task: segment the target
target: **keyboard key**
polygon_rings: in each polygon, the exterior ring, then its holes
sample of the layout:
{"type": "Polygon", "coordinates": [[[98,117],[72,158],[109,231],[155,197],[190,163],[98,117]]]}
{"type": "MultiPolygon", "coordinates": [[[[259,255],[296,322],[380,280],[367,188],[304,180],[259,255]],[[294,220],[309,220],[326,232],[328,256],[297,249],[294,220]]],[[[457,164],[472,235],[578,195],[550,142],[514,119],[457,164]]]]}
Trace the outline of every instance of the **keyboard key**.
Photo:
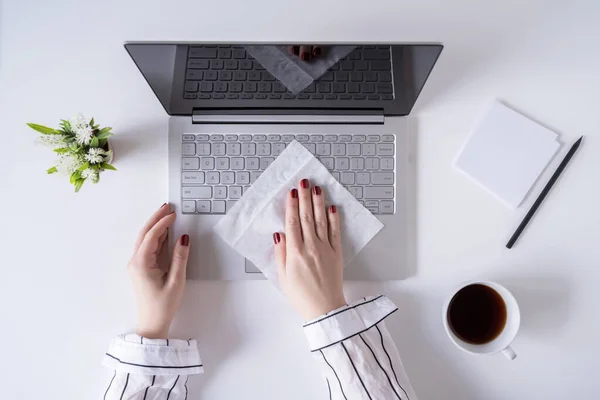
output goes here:
{"type": "Polygon", "coordinates": [[[188,158],[183,158],[182,161],[183,170],[198,170],[199,168],[199,159],[195,157],[193,157],[188,158]]]}
{"type": "Polygon", "coordinates": [[[367,137],[367,141],[370,142],[379,142],[380,140],[380,136],[378,135],[368,135],[367,137]]]}
{"type": "Polygon", "coordinates": [[[281,138],[282,141],[288,143],[289,143],[296,139],[295,138],[294,135],[290,135],[289,134],[285,135],[282,135],[281,138]]]}
{"type": "Polygon", "coordinates": [[[219,170],[228,170],[230,162],[229,163],[229,158],[216,158],[216,169],[219,170]]]}
{"type": "Polygon", "coordinates": [[[375,93],[375,85],[372,83],[363,83],[359,86],[361,87],[361,92],[364,93],[375,93]]]}
{"type": "Polygon", "coordinates": [[[216,186],[215,188],[214,186],[213,197],[216,199],[226,199],[227,197],[227,187],[223,186],[216,186]]]}
{"type": "Polygon", "coordinates": [[[244,158],[232,158],[231,161],[231,169],[234,170],[243,170],[244,168],[244,158]]]}
{"type": "Polygon", "coordinates": [[[217,49],[208,48],[200,47],[190,47],[189,52],[189,58],[200,58],[209,59],[216,58],[217,56],[217,49]]]}
{"type": "Polygon", "coordinates": [[[391,65],[390,61],[383,61],[376,60],[378,61],[373,61],[370,63],[370,67],[371,71],[388,71],[391,69],[391,65]]]}
{"type": "Polygon", "coordinates": [[[223,99],[225,98],[225,94],[221,93],[213,93],[210,95],[212,99],[223,99]]]}
{"type": "Polygon", "coordinates": [[[185,156],[192,156],[196,155],[196,145],[193,143],[183,143],[182,146],[182,155],[185,156]]]}
{"type": "Polygon", "coordinates": [[[214,168],[214,158],[210,157],[203,157],[202,156],[200,165],[202,170],[213,170],[214,168]]]}
{"type": "Polygon", "coordinates": [[[224,61],[222,60],[211,60],[210,63],[210,69],[213,70],[222,70],[224,67],[224,61]]]}
{"type": "MultiPolygon", "coordinates": [[[[242,92],[243,86],[241,82],[233,82],[229,84],[229,88],[230,92],[235,93],[237,93],[242,92]]],[[[236,97],[234,98],[237,98],[237,94],[236,97]]]]}
{"type": "Polygon", "coordinates": [[[308,142],[309,140],[309,136],[305,134],[299,134],[295,136],[295,139],[299,142],[308,142]]]}
{"type": "Polygon", "coordinates": [[[218,75],[217,71],[211,70],[207,70],[209,71],[205,71],[204,76],[204,80],[207,81],[215,81],[218,79],[218,75]]]}
{"type": "MultiPolygon", "coordinates": [[[[251,172],[250,173],[250,182],[246,182],[249,183],[253,183],[261,176],[262,172],[260,171],[253,171],[251,172]]],[[[246,192],[246,189],[243,191],[246,192]]]]}
{"type": "Polygon", "coordinates": [[[281,140],[281,136],[280,135],[272,134],[267,136],[267,140],[272,142],[273,141],[279,141],[281,140]]]}
{"type": "MultiPolygon", "coordinates": [[[[264,81],[271,82],[276,80],[275,77],[268,72],[267,71],[263,71],[262,73],[261,71],[261,79],[264,81]]],[[[269,90],[270,92],[270,89],[269,90]]]]}
{"type": "Polygon", "coordinates": [[[335,158],[335,169],[338,170],[348,170],[349,168],[349,159],[345,157],[335,158]]]}
{"type": "Polygon", "coordinates": [[[270,157],[262,157],[260,160],[260,169],[263,170],[267,169],[275,159],[270,157]]]}
{"type": "Polygon", "coordinates": [[[305,93],[311,94],[316,92],[316,83],[313,82],[302,91],[305,93]]]}
{"type": "Polygon", "coordinates": [[[343,172],[345,173],[341,173],[341,182],[342,184],[351,185],[355,184],[355,174],[352,172],[343,172]]]}
{"type": "Polygon", "coordinates": [[[239,140],[238,139],[238,135],[232,134],[226,134],[228,135],[224,135],[224,140],[230,142],[239,140]]]}
{"type": "Polygon", "coordinates": [[[239,94],[235,93],[227,93],[226,96],[227,99],[237,99],[239,98],[239,94]]]}
{"type": "Polygon", "coordinates": [[[324,138],[326,142],[336,142],[337,140],[337,135],[325,135],[325,137],[324,138]]]}
{"type": "Polygon", "coordinates": [[[347,154],[350,156],[357,156],[361,154],[361,145],[358,143],[350,143],[346,146],[347,152],[347,154]]]}
{"type": "Polygon", "coordinates": [[[303,143],[304,147],[313,155],[316,155],[316,144],[312,143],[303,143]]]}
{"type": "Polygon", "coordinates": [[[182,140],[185,141],[194,141],[195,139],[195,135],[191,134],[186,134],[182,135],[182,140]]]}
{"type": "Polygon", "coordinates": [[[234,48],[233,51],[233,58],[236,59],[242,59],[246,58],[246,53],[244,49],[242,48],[234,48]]]}
{"type": "Polygon", "coordinates": [[[327,156],[331,155],[331,145],[328,143],[317,143],[316,150],[317,155],[320,156],[327,156]]]}
{"type": "Polygon", "coordinates": [[[218,156],[222,156],[226,155],[226,147],[225,143],[223,143],[217,142],[219,143],[213,143],[212,146],[212,155],[218,156]]]}
{"type": "Polygon", "coordinates": [[[227,143],[226,148],[227,155],[233,156],[237,156],[241,155],[241,144],[239,143],[227,143]]]}
{"type": "Polygon", "coordinates": [[[328,83],[318,83],[317,86],[317,91],[320,93],[330,93],[331,91],[331,85],[328,83]]]}
{"type": "Polygon", "coordinates": [[[205,186],[198,187],[186,187],[182,188],[182,198],[187,199],[206,199],[211,198],[212,192],[212,188],[205,186]]]}
{"type": "Polygon", "coordinates": [[[189,81],[185,83],[185,91],[188,92],[197,92],[199,89],[199,82],[195,81],[189,81]]]}
{"type": "Polygon", "coordinates": [[[333,143],[332,146],[332,154],[335,156],[341,156],[346,155],[346,145],[343,143],[333,143]]]}
{"type": "Polygon", "coordinates": [[[246,161],[246,169],[249,170],[258,170],[259,168],[259,158],[255,157],[251,158],[247,158],[246,161]]]}
{"type": "Polygon", "coordinates": [[[323,135],[310,135],[310,138],[309,138],[311,142],[322,142],[323,140],[323,135]]]}
{"type": "Polygon", "coordinates": [[[372,143],[363,143],[362,146],[362,155],[367,156],[372,156],[376,155],[376,145],[372,143]]]}
{"type": "Polygon", "coordinates": [[[383,156],[393,156],[394,154],[394,145],[389,143],[385,143],[387,144],[378,144],[377,147],[377,154],[383,156]]]}
{"type": "Polygon", "coordinates": [[[352,186],[347,188],[347,190],[357,199],[362,199],[363,197],[363,187],[357,186],[352,186]]]}
{"type": "Polygon", "coordinates": [[[344,93],[345,91],[345,85],[342,83],[333,83],[332,88],[333,92],[336,93],[344,93]]]}
{"type": "Polygon", "coordinates": [[[274,156],[278,156],[285,150],[286,144],[284,143],[274,143],[272,147],[272,153],[274,156]]]}
{"type": "Polygon", "coordinates": [[[352,96],[343,94],[344,95],[340,95],[339,98],[341,100],[351,100],[352,98],[352,96]]]}
{"type": "Polygon", "coordinates": [[[226,212],[228,212],[234,207],[237,202],[236,200],[228,200],[226,203],[226,212]]]}
{"type": "Polygon", "coordinates": [[[252,156],[256,155],[256,144],[254,143],[242,143],[241,148],[241,152],[242,156],[252,156]]]}
{"type": "Polygon", "coordinates": [[[325,94],[325,99],[328,100],[335,100],[337,99],[337,95],[333,94],[327,94],[326,96],[325,94]]]}
{"type": "Polygon", "coordinates": [[[366,185],[370,184],[370,174],[367,172],[360,172],[356,173],[356,184],[361,185],[366,185]]]}
{"type": "Polygon", "coordinates": [[[211,171],[206,173],[206,183],[211,184],[219,184],[220,182],[220,174],[219,172],[211,171]]]}
{"type": "Polygon", "coordinates": [[[381,170],[393,170],[394,168],[394,159],[391,157],[382,157],[380,161],[380,164],[381,170]]]}
{"type": "Polygon", "coordinates": [[[237,199],[241,198],[242,194],[242,187],[238,186],[233,186],[229,188],[229,198],[233,199],[237,199]]]}
{"type": "Polygon", "coordinates": [[[226,171],[221,173],[221,183],[223,184],[230,185],[234,183],[235,183],[235,177],[234,172],[230,171],[226,171]]]}
{"type": "Polygon", "coordinates": [[[271,93],[268,95],[269,100],[270,99],[281,99],[282,97],[282,95],[281,94],[271,93]]]}
{"type": "Polygon", "coordinates": [[[320,77],[319,80],[322,82],[333,82],[334,78],[334,73],[330,71],[320,77]]]}
{"type": "Polygon", "coordinates": [[[368,95],[367,98],[369,100],[379,100],[380,98],[380,96],[378,95],[368,95]]]}
{"type": "Polygon", "coordinates": [[[347,92],[350,93],[359,93],[360,91],[360,84],[356,83],[351,83],[347,84],[347,92]]]}
{"type": "Polygon", "coordinates": [[[381,201],[380,204],[380,213],[383,214],[393,214],[394,210],[394,205],[393,201],[381,201]]]}
{"type": "Polygon", "coordinates": [[[219,200],[217,200],[212,202],[212,213],[217,214],[224,214],[225,212],[225,201],[219,200]]]}
{"type": "Polygon", "coordinates": [[[350,142],[352,138],[352,136],[351,135],[343,134],[338,136],[338,140],[341,142],[350,142]]]}
{"type": "Polygon", "coordinates": [[[380,72],[378,73],[379,79],[379,81],[384,82],[391,82],[391,73],[389,72],[380,72]]]}
{"type": "Polygon", "coordinates": [[[339,182],[341,178],[340,175],[340,173],[335,171],[332,171],[331,174],[334,178],[335,179],[339,182]]]}
{"type": "Polygon", "coordinates": [[[329,157],[323,157],[325,158],[321,158],[320,161],[328,170],[333,170],[334,168],[334,159],[329,157]]]}
{"type": "Polygon", "coordinates": [[[377,93],[381,93],[385,94],[389,93],[393,93],[393,88],[391,83],[380,83],[376,85],[377,93]]]}
{"type": "Polygon", "coordinates": [[[201,202],[200,200],[196,202],[196,208],[198,213],[210,213],[211,209],[211,202],[202,200],[201,202]]]}
{"type": "Polygon", "coordinates": [[[393,199],[394,195],[394,188],[391,186],[365,186],[364,189],[364,199],[393,199]]]}
{"type": "Polygon", "coordinates": [[[350,81],[353,82],[362,82],[363,80],[363,74],[364,73],[355,71],[350,73],[350,81]]]}
{"type": "Polygon", "coordinates": [[[378,170],[379,168],[379,159],[377,158],[366,158],[365,162],[366,166],[365,169],[368,170],[378,170]]]}
{"type": "Polygon", "coordinates": [[[204,70],[209,68],[209,62],[208,60],[200,59],[190,59],[187,65],[188,69],[202,69],[204,70]]]}
{"type": "Polygon", "coordinates": [[[186,200],[182,201],[182,212],[185,213],[195,213],[196,211],[196,202],[192,200],[186,200]]]}
{"type": "Polygon", "coordinates": [[[261,79],[261,75],[259,71],[251,71],[248,73],[248,77],[249,81],[260,81],[261,79]]]}
{"type": "Polygon", "coordinates": [[[271,155],[271,144],[269,143],[258,143],[257,148],[257,155],[262,156],[266,156],[271,155]]]}
{"type": "Polygon", "coordinates": [[[364,158],[351,158],[350,161],[350,169],[353,170],[363,170],[364,168],[364,158]]]}
{"type": "Polygon", "coordinates": [[[385,142],[394,142],[394,135],[382,135],[381,138],[382,141],[385,142]]]}
{"type": "Polygon", "coordinates": [[[254,141],[258,142],[262,142],[266,141],[266,135],[260,134],[258,134],[253,136],[254,141]]]}
{"type": "Polygon", "coordinates": [[[377,185],[393,185],[394,183],[394,173],[392,172],[375,172],[371,174],[371,180],[372,184],[377,185]]]}
{"type": "Polygon", "coordinates": [[[240,69],[243,70],[251,70],[252,68],[252,61],[250,60],[241,60],[240,63],[240,69]]]}
{"type": "Polygon", "coordinates": [[[197,98],[200,99],[209,99],[211,98],[210,94],[203,93],[199,93],[198,95],[197,93],[197,98]]]}
{"type": "Polygon", "coordinates": [[[244,92],[249,93],[253,93],[257,92],[258,89],[258,85],[254,82],[244,82],[243,87],[244,92]]]}
{"type": "Polygon", "coordinates": [[[233,75],[233,79],[236,81],[245,81],[247,78],[247,73],[244,71],[235,71],[233,75]]]}
{"type": "Polygon", "coordinates": [[[286,88],[282,83],[278,82],[276,82],[273,86],[273,91],[276,93],[284,93],[286,92],[286,88]]]}
{"type": "Polygon", "coordinates": [[[183,172],[182,175],[182,185],[197,184],[203,184],[205,181],[205,177],[204,172],[183,172]]]}
{"type": "MultiPolygon", "coordinates": [[[[213,86],[215,92],[223,93],[228,91],[228,84],[225,82],[215,82],[213,86]]],[[[221,80],[225,80],[227,79],[223,79],[221,80]]]]}
{"type": "Polygon", "coordinates": [[[394,96],[390,94],[385,94],[380,97],[384,100],[393,100],[394,98],[394,96]]]}
{"type": "Polygon", "coordinates": [[[377,82],[378,80],[378,76],[376,72],[372,72],[370,71],[364,73],[364,80],[367,82],[377,82]]]}
{"type": "Polygon", "coordinates": [[[356,142],[365,142],[366,140],[366,136],[364,135],[353,135],[353,141],[356,142]]]}
{"type": "Polygon", "coordinates": [[[358,71],[367,71],[368,69],[368,62],[364,61],[356,61],[355,64],[355,70],[358,71]]]}
{"type": "Polygon", "coordinates": [[[344,71],[338,71],[340,72],[335,72],[335,81],[340,82],[347,82],[349,79],[349,73],[344,71]]]}
{"type": "Polygon", "coordinates": [[[339,63],[340,65],[341,70],[347,71],[351,71],[354,70],[354,61],[344,60],[339,63]]]}
{"type": "Polygon", "coordinates": [[[260,82],[258,85],[258,91],[262,93],[270,93],[272,89],[272,84],[268,82],[260,82]]]}
{"type": "Polygon", "coordinates": [[[240,134],[239,136],[239,140],[243,142],[248,142],[252,140],[252,135],[248,134],[240,134]]]}
{"type": "Polygon", "coordinates": [[[224,64],[225,69],[228,70],[237,70],[238,66],[238,61],[236,60],[226,60],[224,64]]]}
{"type": "Polygon", "coordinates": [[[213,83],[211,82],[202,82],[200,86],[200,91],[203,92],[212,92],[213,90],[213,83]]]}
{"type": "Polygon", "coordinates": [[[246,171],[239,171],[235,173],[235,183],[244,185],[250,183],[250,173],[246,171]]]}
{"type": "Polygon", "coordinates": [[[206,156],[210,155],[211,147],[210,143],[198,143],[196,147],[197,151],[197,155],[202,156],[206,156]]]}

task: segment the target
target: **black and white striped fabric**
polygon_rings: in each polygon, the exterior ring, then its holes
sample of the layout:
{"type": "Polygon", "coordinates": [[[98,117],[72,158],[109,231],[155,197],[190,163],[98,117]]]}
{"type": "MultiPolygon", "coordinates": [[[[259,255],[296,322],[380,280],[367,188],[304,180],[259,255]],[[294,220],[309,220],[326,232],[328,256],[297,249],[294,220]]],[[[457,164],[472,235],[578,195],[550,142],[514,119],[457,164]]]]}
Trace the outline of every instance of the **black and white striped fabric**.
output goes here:
{"type": "MultiPolygon", "coordinates": [[[[398,309],[386,296],[364,298],[304,324],[304,329],[312,353],[322,369],[326,382],[328,398],[332,400],[418,400],[410,384],[396,347],[383,321],[398,309]]],[[[122,335],[113,341],[102,363],[112,370],[104,396],[104,400],[187,400],[188,394],[187,384],[189,376],[204,372],[195,340],[151,340],[132,334],[122,335]]]]}

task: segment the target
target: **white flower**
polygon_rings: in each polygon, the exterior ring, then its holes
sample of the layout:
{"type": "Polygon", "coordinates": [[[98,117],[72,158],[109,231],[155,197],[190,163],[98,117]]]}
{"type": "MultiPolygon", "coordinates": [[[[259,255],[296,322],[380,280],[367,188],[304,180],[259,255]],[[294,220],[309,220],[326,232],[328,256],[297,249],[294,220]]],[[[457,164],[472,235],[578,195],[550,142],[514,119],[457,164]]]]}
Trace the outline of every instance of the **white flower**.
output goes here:
{"type": "Polygon", "coordinates": [[[75,135],[77,143],[84,145],[89,145],[92,139],[93,134],[93,130],[82,114],[78,114],[70,120],[71,127],[75,135]]]}
{"type": "Polygon", "coordinates": [[[61,155],[56,166],[57,170],[61,173],[65,175],[70,175],[78,169],[83,163],[82,157],[72,154],[66,153],[61,155]]]}
{"type": "Polygon", "coordinates": [[[99,179],[99,172],[93,169],[87,168],[81,172],[81,177],[84,179],[90,179],[93,183],[97,183],[99,179]]]}
{"type": "Polygon", "coordinates": [[[85,159],[91,163],[92,164],[96,164],[104,162],[107,154],[106,151],[100,148],[90,148],[88,152],[89,153],[85,155],[85,159]]]}
{"type": "Polygon", "coordinates": [[[40,141],[45,145],[51,148],[51,149],[62,148],[67,146],[65,142],[64,141],[67,137],[66,135],[58,134],[54,134],[50,135],[44,135],[40,137],[40,141]]]}

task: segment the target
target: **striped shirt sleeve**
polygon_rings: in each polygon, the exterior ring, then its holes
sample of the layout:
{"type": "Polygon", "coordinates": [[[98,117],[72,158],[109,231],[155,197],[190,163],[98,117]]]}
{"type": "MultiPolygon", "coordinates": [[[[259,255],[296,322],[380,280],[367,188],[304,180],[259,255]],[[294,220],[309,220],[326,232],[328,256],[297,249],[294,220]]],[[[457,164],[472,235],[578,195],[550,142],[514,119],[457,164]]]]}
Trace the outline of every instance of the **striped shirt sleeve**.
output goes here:
{"type": "Polygon", "coordinates": [[[102,399],[107,400],[149,400],[153,399],[186,400],[188,393],[187,383],[189,376],[202,373],[203,369],[195,340],[157,339],[148,339],[135,334],[124,334],[114,339],[103,359],[103,365],[111,370],[102,399]]]}
{"type": "Polygon", "coordinates": [[[312,353],[321,367],[326,383],[329,399],[334,400],[378,400],[383,399],[418,400],[410,384],[394,342],[386,328],[384,320],[396,311],[397,307],[385,296],[364,298],[304,324],[304,329],[312,353]]]}

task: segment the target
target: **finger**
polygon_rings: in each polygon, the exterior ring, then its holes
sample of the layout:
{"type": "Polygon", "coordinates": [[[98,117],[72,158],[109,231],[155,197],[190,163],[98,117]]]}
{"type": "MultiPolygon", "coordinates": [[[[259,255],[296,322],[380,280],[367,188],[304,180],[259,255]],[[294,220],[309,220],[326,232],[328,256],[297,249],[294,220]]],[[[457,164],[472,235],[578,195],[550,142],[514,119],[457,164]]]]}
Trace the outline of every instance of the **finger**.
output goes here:
{"type": "Polygon", "coordinates": [[[292,189],[288,195],[286,206],[285,231],[288,245],[296,249],[303,247],[303,241],[299,216],[298,195],[298,189],[292,189]]]}
{"type": "Polygon", "coordinates": [[[189,255],[189,236],[184,233],[179,239],[175,245],[172,258],[171,266],[168,273],[167,280],[167,284],[171,285],[184,284],[186,279],[187,266],[189,255]]]}
{"type": "Polygon", "coordinates": [[[300,46],[300,54],[299,56],[301,60],[306,61],[310,61],[311,57],[312,50],[312,46],[300,46]]]}
{"type": "Polygon", "coordinates": [[[328,224],[325,204],[323,195],[322,190],[319,186],[314,186],[312,192],[312,199],[314,214],[314,223],[317,237],[323,242],[328,243],[328,224]]]}
{"type": "Polygon", "coordinates": [[[333,249],[337,251],[341,250],[341,236],[340,227],[339,214],[336,205],[331,205],[328,210],[328,216],[329,238],[329,242],[333,249]]]}
{"type": "Polygon", "coordinates": [[[309,179],[302,179],[300,183],[298,191],[299,193],[299,214],[303,237],[305,242],[308,240],[310,241],[316,239],[316,235],[311,191],[309,179]]]}
{"type": "Polygon", "coordinates": [[[322,52],[322,47],[318,46],[313,46],[312,56],[317,57],[321,56],[322,52]]]}
{"type": "Polygon", "coordinates": [[[275,257],[278,268],[278,275],[281,283],[283,278],[285,277],[286,269],[286,244],[285,235],[281,233],[277,232],[273,234],[275,257]]]}
{"type": "Polygon", "coordinates": [[[299,56],[300,48],[300,46],[290,46],[290,52],[295,55],[298,56],[299,56]]]}
{"type": "Polygon", "coordinates": [[[163,248],[169,233],[169,229],[167,229],[161,236],[158,241],[158,252],[161,252],[163,248]]]}
{"type": "Polygon", "coordinates": [[[155,212],[145,224],[139,233],[134,246],[134,253],[138,251],[139,247],[144,239],[146,235],[155,224],[163,217],[171,212],[170,208],[166,202],[155,212]]]}
{"type": "Polygon", "coordinates": [[[145,254],[151,254],[157,251],[159,244],[159,239],[167,230],[175,220],[176,216],[174,212],[173,212],[161,218],[148,232],[145,236],[139,248],[138,252],[141,252],[145,254]]]}

